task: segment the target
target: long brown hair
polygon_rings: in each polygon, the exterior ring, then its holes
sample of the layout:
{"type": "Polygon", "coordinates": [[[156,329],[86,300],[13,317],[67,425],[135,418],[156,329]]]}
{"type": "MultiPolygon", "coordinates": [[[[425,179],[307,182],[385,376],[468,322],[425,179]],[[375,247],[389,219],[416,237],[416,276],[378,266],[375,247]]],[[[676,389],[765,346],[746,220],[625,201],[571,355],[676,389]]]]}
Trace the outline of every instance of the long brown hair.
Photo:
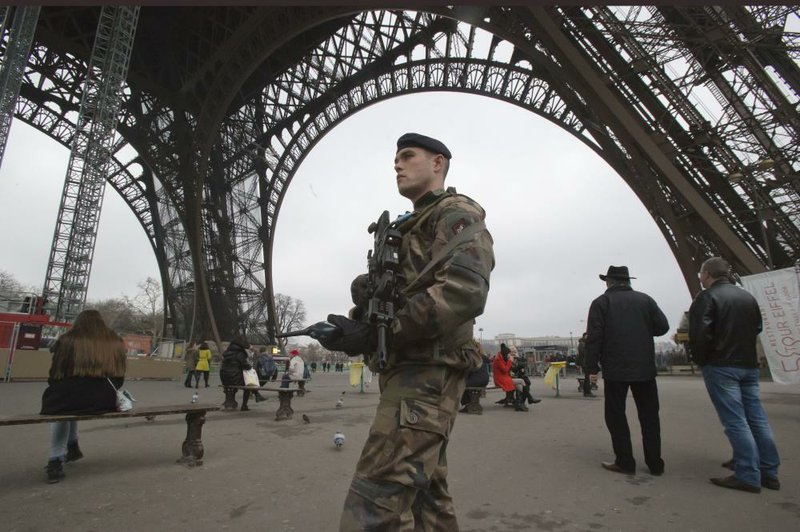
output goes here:
{"type": "Polygon", "coordinates": [[[123,377],[126,369],[126,355],[123,341],[114,331],[108,328],[97,310],[84,310],[76,318],[72,328],[60,337],[53,348],[54,354],[50,375],[52,379],[57,380],[72,376],[81,377],[123,377]]]}

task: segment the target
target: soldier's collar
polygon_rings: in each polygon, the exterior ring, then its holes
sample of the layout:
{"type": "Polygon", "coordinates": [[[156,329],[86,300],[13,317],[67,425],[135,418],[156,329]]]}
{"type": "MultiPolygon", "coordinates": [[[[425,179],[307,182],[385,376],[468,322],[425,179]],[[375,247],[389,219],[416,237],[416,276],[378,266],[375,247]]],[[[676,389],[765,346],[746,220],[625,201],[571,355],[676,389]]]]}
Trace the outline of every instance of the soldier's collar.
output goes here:
{"type": "Polygon", "coordinates": [[[418,211],[429,205],[433,203],[437,200],[443,195],[449,193],[456,193],[455,187],[449,187],[446,189],[437,189],[426,193],[414,203],[414,210],[418,211]]]}

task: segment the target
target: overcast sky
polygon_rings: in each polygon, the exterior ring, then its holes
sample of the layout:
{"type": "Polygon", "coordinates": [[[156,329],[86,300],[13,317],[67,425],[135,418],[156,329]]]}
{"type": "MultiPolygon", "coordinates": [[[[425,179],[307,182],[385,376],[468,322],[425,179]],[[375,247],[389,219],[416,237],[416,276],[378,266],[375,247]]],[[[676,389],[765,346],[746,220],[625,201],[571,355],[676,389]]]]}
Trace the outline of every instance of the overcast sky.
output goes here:
{"type": "MultiPolygon", "coordinates": [[[[331,312],[346,313],[350,306],[349,282],[366,268],[366,254],[373,241],[366,229],[386,208],[393,217],[411,208],[410,202],[397,193],[392,165],[397,137],[411,130],[441,139],[454,154],[446,184],[478,201],[487,212],[487,225],[494,238],[496,262],[485,312],[476,322],[485,340],[503,332],[524,336],[581,334],[590,302],[606,288],[597,276],[611,265],[627,265],[635,278],[632,286],[651,295],[667,315],[672,331],[692,300],[676,262],[652,218],[623,180],[588,147],[549,121],[510,104],[478,96],[443,92],[403,96],[368,107],[337,126],[312,149],[291,183],[276,224],[274,278],[276,291],[304,301],[309,323],[323,319],[331,312]]],[[[0,268],[14,274],[22,283],[43,286],[69,151],[22,123],[14,121],[0,174],[0,268]]],[[[106,190],[88,296],[93,299],[137,294],[137,284],[149,276],[159,277],[154,255],[140,225],[110,185],[106,190]]]]}

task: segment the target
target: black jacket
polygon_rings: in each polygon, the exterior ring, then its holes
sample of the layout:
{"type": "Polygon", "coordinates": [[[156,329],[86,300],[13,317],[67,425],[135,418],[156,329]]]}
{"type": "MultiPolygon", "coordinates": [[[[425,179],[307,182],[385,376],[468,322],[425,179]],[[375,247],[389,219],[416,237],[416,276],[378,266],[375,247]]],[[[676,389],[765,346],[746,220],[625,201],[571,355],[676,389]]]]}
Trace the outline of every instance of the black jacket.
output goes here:
{"type": "Polygon", "coordinates": [[[762,328],[762,319],[759,307],[754,297],[745,290],[733,285],[726,279],[720,279],[707,289],[699,293],[691,305],[689,313],[689,346],[692,360],[699,365],[728,366],[757,368],[756,339],[762,328]]]}
{"type": "Polygon", "coordinates": [[[252,368],[249,362],[249,356],[245,348],[237,343],[231,342],[222,356],[222,362],[220,368],[220,379],[223,385],[228,386],[244,386],[243,370],[248,370],[252,368]]]}
{"type": "Polygon", "coordinates": [[[591,304],[587,321],[586,362],[588,374],[596,374],[602,365],[603,379],[615,381],[640,382],[652,379],[656,377],[655,354],[653,337],[665,334],[670,328],[666,317],[653,299],[646,294],[635,291],[629,286],[617,285],[609,288],[591,304]]]}

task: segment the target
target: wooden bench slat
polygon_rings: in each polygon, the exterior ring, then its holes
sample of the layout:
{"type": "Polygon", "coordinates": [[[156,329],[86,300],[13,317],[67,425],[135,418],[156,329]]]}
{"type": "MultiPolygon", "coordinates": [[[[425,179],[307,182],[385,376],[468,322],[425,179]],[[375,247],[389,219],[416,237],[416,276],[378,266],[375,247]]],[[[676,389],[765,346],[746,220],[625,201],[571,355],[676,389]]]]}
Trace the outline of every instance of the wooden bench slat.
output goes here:
{"type": "Polygon", "coordinates": [[[195,403],[186,405],[140,407],[124,412],[111,412],[100,414],[74,414],[56,415],[40,414],[28,415],[0,416],[0,426],[20,425],[53,422],[76,421],[98,419],[115,419],[141,417],[151,419],[157,416],[175,414],[186,414],[187,434],[181,446],[182,456],[176,462],[191,467],[198,466],[203,464],[204,449],[201,441],[202,427],[205,422],[205,412],[221,410],[221,406],[208,404],[195,403]]]}
{"type": "Polygon", "coordinates": [[[187,405],[144,407],[137,407],[127,412],[111,412],[100,414],[66,414],[60,415],[40,414],[28,415],[0,416],[0,426],[4,426],[69,421],[76,421],[96,419],[109,419],[138,417],[213,411],[221,410],[220,406],[216,405],[195,403],[187,405]]]}
{"type": "Polygon", "coordinates": [[[285,388],[263,387],[239,386],[228,386],[226,387],[239,390],[260,391],[287,392],[296,392],[301,391],[307,393],[311,391],[307,389],[303,389],[296,387],[285,388]]]}

